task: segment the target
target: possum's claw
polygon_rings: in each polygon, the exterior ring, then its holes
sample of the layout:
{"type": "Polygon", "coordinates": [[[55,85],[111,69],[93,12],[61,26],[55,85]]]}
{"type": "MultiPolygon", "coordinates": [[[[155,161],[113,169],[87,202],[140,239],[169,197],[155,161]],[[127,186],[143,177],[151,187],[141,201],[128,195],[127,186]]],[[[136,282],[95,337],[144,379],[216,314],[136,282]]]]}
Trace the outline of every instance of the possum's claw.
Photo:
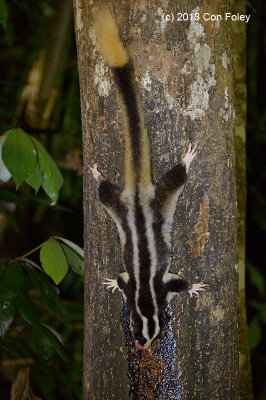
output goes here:
{"type": "Polygon", "coordinates": [[[186,153],[183,157],[182,160],[186,167],[186,172],[188,173],[190,165],[192,161],[196,155],[197,154],[196,151],[197,145],[196,145],[192,147],[191,143],[190,142],[188,149],[186,153]]]}
{"type": "Polygon", "coordinates": [[[106,179],[104,177],[98,169],[98,163],[96,163],[91,167],[90,168],[90,169],[92,173],[94,178],[99,182],[103,181],[104,180],[106,179]]]}
{"type": "Polygon", "coordinates": [[[102,283],[104,286],[105,284],[107,289],[112,289],[112,293],[114,293],[117,288],[120,292],[121,290],[118,285],[117,283],[117,279],[111,279],[105,278],[105,282],[104,280],[102,283]]]}
{"type": "Polygon", "coordinates": [[[207,285],[202,283],[197,283],[199,284],[193,284],[191,289],[188,291],[191,298],[193,295],[194,294],[198,296],[200,294],[197,292],[204,290],[205,290],[205,289],[207,285]]]}

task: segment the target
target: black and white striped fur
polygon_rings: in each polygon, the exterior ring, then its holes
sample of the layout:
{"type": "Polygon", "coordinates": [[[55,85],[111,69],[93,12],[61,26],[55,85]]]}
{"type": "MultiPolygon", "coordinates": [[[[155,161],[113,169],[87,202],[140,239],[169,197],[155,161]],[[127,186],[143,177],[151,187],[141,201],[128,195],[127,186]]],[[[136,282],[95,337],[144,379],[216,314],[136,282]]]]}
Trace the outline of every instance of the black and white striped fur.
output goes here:
{"type": "Polygon", "coordinates": [[[135,340],[136,347],[140,350],[147,349],[162,330],[168,321],[164,310],[174,295],[183,291],[188,291],[191,296],[204,289],[204,284],[195,284],[191,285],[178,275],[169,272],[171,261],[171,231],[177,200],[186,180],[190,164],[196,154],[196,146],[189,145],[188,150],[180,163],[164,174],[157,183],[153,183],[151,169],[149,138],[136,86],[133,66],[120,40],[117,27],[107,6],[96,11],[94,26],[95,34],[99,48],[112,69],[115,82],[118,86],[125,109],[126,122],[125,137],[125,188],[122,192],[118,187],[111,183],[99,172],[97,163],[91,169],[94,177],[99,183],[99,198],[107,211],[116,223],[121,241],[123,264],[126,270],[116,279],[107,279],[104,283],[109,288],[121,290],[130,312],[131,330],[135,340]]]}

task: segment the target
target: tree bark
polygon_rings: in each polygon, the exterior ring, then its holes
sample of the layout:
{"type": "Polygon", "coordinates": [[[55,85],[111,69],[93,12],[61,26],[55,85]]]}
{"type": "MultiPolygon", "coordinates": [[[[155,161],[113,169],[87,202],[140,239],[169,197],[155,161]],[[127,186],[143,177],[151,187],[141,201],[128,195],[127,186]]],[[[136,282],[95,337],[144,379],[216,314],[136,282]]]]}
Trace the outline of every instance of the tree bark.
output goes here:
{"type": "MultiPolygon", "coordinates": [[[[188,180],[178,202],[173,233],[173,259],[172,270],[176,271],[183,267],[185,278],[193,283],[200,282],[208,283],[208,289],[192,300],[185,292],[172,302],[174,320],[173,325],[176,336],[177,356],[175,373],[181,376],[182,386],[179,397],[158,394],[155,387],[144,386],[143,380],[131,380],[133,397],[155,399],[172,398],[206,400],[222,399],[233,400],[238,398],[238,277],[237,264],[235,163],[233,111],[232,98],[233,94],[232,49],[230,23],[225,21],[225,14],[228,10],[228,3],[224,1],[197,2],[192,6],[190,1],[184,0],[181,7],[174,1],[164,8],[159,0],[152,2],[127,0],[119,3],[112,1],[107,2],[117,19],[123,41],[127,46],[134,63],[150,136],[155,181],[180,159],[189,142],[198,143],[198,154],[192,165],[188,180]],[[203,17],[204,13],[223,16],[221,21],[206,21],[203,17]],[[173,14],[174,19],[172,23],[162,19],[163,13],[173,14]],[[199,20],[190,19],[191,12],[199,14],[199,20]],[[181,20],[177,21],[178,13],[182,13],[181,20]]],[[[91,24],[92,12],[90,2],[83,0],[74,0],[76,34],[78,53],[82,115],[84,158],[84,232],[86,269],[85,278],[84,384],[84,399],[128,399],[128,385],[125,341],[119,328],[119,310],[122,301],[118,294],[110,295],[100,286],[104,277],[116,277],[120,271],[121,256],[115,228],[103,210],[97,197],[97,189],[88,169],[94,162],[98,162],[107,178],[114,180],[115,170],[119,186],[123,181],[123,126],[117,92],[109,71],[96,50],[91,24]]],[[[140,372],[142,366],[152,365],[155,353],[142,353],[135,366],[140,372]]],[[[132,356],[128,348],[127,358],[132,362],[132,356]]],[[[161,366],[157,365],[160,380],[161,366]]]]}

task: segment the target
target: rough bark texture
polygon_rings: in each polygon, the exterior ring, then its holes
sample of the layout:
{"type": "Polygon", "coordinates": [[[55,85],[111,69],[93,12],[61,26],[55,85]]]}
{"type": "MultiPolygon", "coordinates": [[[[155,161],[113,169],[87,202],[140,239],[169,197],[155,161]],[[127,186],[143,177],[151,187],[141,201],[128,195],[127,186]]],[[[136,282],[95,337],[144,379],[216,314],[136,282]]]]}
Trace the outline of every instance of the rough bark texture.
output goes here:
{"type": "MultiPolygon", "coordinates": [[[[233,59],[234,81],[234,107],[236,116],[235,127],[236,147],[237,207],[238,225],[237,232],[238,254],[239,282],[239,339],[240,343],[239,364],[239,368],[240,396],[241,400],[253,400],[251,366],[249,345],[248,341],[246,308],[245,285],[246,262],[245,258],[246,246],[246,112],[246,108],[247,104],[246,99],[247,95],[246,86],[246,24],[239,22],[232,22],[233,44],[233,59]]],[[[246,1],[242,0],[232,0],[232,12],[246,14],[246,1]]]]}
{"type": "MultiPolygon", "coordinates": [[[[190,299],[186,293],[173,300],[174,328],[177,340],[177,354],[180,362],[183,391],[182,399],[192,400],[238,400],[238,283],[236,235],[235,163],[232,98],[233,94],[230,22],[225,23],[224,14],[229,9],[226,1],[183,1],[182,6],[173,1],[166,2],[156,1],[152,2],[127,0],[121,3],[108,2],[116,17],[121,30],[121,35],[133,59],[144,106],[150,134],[155,180],[167,169],[178,161],[189,142],[198,143],[198,153],[190,172],[189,179],[178,202],[173,235],[173,272],[183,267],[185,277],[192,282],[204,282],[209,284],[208,289],[197,298],[190,299]],[[199,12],[200,20],[177,21],[177,12],[199,12]],[[223,16],[223,20],[216,22],[206,21],[202,18],[204,13],[223,16]],[[162,21],[162,13],[174,13],[174,23],[162,21]]],[[[90,28],[92,7],[91,2],[83,0],[75,0],[74,4],[79,66],[84,150],[84,207],[85,229],[84,235],[86,263],[85,286],[84,386],[84,399],[128,399],[126,351],[119,323],[120,295],[107,294],[100,283],[104,277],[115,277],[120,270],[121,257],[115,228],[98,201],[96,185],[88,171],[93,162],[98,162],[107,177],[114,180],[115,170],[118,182],[122,187],[123,177],[123,142],[122,113],[117,101],[117,92],[106,66],[95,49],[94,37],[90,28]]],[[[138,398],[154,398],[147,393],[138,398]]]]}

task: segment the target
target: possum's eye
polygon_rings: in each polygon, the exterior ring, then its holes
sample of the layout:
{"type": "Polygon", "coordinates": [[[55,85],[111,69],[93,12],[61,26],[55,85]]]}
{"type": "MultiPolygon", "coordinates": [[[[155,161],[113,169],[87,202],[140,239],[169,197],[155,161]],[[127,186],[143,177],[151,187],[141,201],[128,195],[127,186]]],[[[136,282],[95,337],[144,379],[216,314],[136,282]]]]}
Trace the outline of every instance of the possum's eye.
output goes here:
{"type": "Polygon", "coordinates": [[[134,323],[134,322],[133,320],[133,324],[131,328],[134,338],[138,339],[137,338],[139,337],[140,338],[144,337],[142,335],[142,330],[140,324],[134,323]]]}
{"type": "Polygon", "coordinates": [[[144,345],[147,340],[143,337],[142,332],[142,323],[139,323],[135,321],[131,318],[131,322],[130,327],[132,334],[135,340],[142,346],[144,345]]]}
{"type": "Polygon", "coordinates": [[[138,332],[136,328],[133,328],[134,332],[133,331],[133,336],[135,340],[135,345],[138,350],[143,350],[149,347],[149,345],[147,341],[143,336],[142,334],[138,332]]]}
{"type": "Polygon", "coordinates": [[[147,341],[142,335],[134,335],[134,337],[138,343],[142,346],[144,346],[147,341]]]}
{"type": "Polygon", "coordinates": [[[168,311],[170,310],[166,310],[164,311],[164,315],[166,323],[167,324],[171,319],[171,312],[168,311]]]}

